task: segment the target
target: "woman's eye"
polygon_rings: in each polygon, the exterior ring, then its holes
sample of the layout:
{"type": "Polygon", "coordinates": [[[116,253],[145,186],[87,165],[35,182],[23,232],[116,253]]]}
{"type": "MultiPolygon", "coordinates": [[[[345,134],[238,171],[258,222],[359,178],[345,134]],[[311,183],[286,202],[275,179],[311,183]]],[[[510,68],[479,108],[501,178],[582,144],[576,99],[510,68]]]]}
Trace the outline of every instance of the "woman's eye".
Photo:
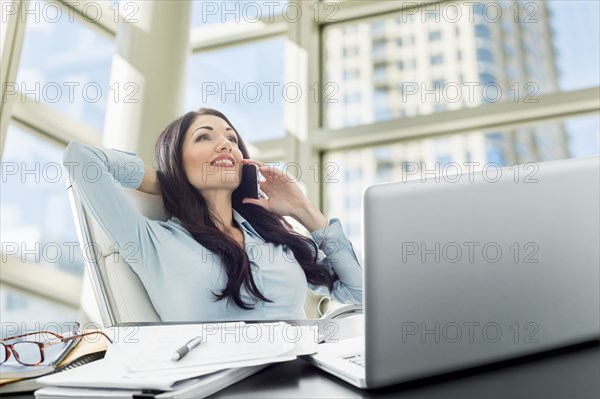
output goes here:
{"type": "Polygon", "coordinates": [[[199,135],[196,139],[196,141],[198,141],[202,140],[206,138],[207,139],[209,139],[209,136],[205,134],[201,135],[199,135]]]}
{"type": "Polygon", "coordinates": [[[232,136],[228,139],[231,139],[229,140],[237,144],[238,142],[237,137],[233,136],[232,136]]]}

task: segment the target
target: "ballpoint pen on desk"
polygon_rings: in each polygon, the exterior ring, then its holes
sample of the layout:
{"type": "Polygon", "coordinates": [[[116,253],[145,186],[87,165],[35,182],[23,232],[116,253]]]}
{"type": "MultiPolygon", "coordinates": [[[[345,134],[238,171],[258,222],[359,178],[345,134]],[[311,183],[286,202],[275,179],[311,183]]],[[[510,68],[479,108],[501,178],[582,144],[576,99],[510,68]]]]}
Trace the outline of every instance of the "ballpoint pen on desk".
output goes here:
{"type": "Polygon", "coordinates": [[[198,336],[189,341],[183,346],[176,351],[173,355],[171,359],[173,361],[177,361],[184,357],[190,350],[197,346],[201,343],[201,338],[202,337],[198,336]]]}

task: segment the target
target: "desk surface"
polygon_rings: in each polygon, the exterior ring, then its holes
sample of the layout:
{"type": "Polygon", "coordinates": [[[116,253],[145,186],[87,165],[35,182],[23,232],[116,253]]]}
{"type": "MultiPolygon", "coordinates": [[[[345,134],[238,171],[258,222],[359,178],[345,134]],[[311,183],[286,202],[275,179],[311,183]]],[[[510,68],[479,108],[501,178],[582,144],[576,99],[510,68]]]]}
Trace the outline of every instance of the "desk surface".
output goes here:
{"type": "MultiPolygon", "coordinates": [[[[600,346],[593,346],[495,369],[475,372],[457,377],[430,380],[425,383],[399,385],[375,391],[362,391],[328,374],[300,359],[274,365],[212,396],[216,398],[343,398],[380,397],[420,399],[437,398],[451,399],[510,398],[544,399],[585,398],[596,399],[600,398],[600,346]]],[[[32,394],[9,397],[14,398],[33,398],[32,394]]]]}
{"type": "Polygon", "coordinates": [[[272,366],[210,397],[212,398],[346,398],[375,397],[406,398],[439,398],[450,399],[511,398],[544,399],[585,398],[600,399],[600,346],[594,346],[491,370],[481,371],[458,377],[440,379],[424,383],[399,385],[375,391],[362,391],[328,374],[300,359],[272,366]]]}

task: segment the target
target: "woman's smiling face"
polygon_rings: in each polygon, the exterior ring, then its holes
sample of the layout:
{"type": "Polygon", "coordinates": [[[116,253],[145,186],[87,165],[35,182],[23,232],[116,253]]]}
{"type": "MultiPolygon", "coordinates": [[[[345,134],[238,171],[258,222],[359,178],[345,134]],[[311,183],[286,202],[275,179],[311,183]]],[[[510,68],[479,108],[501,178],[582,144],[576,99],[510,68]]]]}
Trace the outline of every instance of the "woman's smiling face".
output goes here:
{"type": "Polygon", "coordinates": [[[219,189],[226,189],[232,192],[238,187],[240,182],[243,156],[238,146],[238,137],[236,133],[226,121],[214,115],[200,115],[194,119],[187,132],[183,143],[182,154],[183,167],[188,180],[195,188],[201,191],[219,189]]]}

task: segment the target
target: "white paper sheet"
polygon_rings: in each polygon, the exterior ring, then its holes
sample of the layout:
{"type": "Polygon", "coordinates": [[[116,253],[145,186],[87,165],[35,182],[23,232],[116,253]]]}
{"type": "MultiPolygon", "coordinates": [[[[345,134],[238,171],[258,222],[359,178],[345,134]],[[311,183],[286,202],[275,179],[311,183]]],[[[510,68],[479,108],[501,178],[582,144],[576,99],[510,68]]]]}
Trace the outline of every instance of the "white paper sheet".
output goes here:
{"type": "Polygon", "coordinates": [[[175,382],[212,373],[221,370],[293,360],[299,355],[314,353],[316,349],[315,333],[307,327],[290,326],[284,323],[257,323],[244,330],[247,325],[228,326],[215,330],[213,326],[197,325],[155,326],[139,327],[139,331],[109,346],[107,353],[104,359],[67,371],[39,378],[38,382],[47,385],[70,387],[102,387],[132,389],[147,389],[172,390],[172,386],[175,382]],[[179,361],[175,362],[169,360],[174,351],[190,339],[198,335],[203,336],[204,342],[179,361]]]}

